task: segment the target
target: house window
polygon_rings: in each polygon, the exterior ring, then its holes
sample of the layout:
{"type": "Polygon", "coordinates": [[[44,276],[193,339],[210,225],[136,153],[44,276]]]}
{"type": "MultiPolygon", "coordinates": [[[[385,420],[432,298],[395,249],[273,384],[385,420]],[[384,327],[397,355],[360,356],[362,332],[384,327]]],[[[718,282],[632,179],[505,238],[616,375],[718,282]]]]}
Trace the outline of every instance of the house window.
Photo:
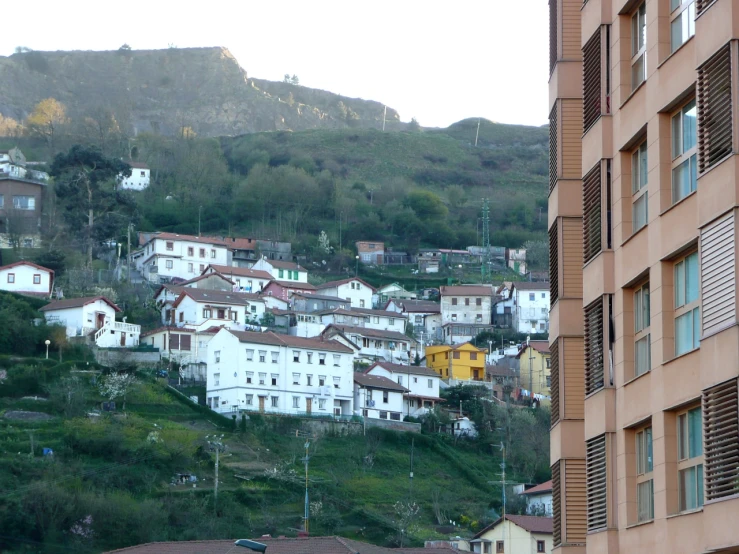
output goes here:
{"type": "Polygon", "coordinates": [[[212,312],[210,308],[204,308],[203,311],[203,317],[206,318],[211,318],[212,316],[212,312]]]}
{"type": "Polygon", "coordinates": [[[370,346],[370,342],[371,342],[369,338],[364,338],[363,336],[362,341],[362,347],[365,348],[369,348],[370,346]]]}
{"type": "Polygon", "coordinates": [[[465,298],[465,305],[468,306],[470,305],[470,300],[469,298],[465,298]]]}
{"type": "Polygon", "coordinates": [[[645,226],[648,221],[648,195],[647,188],[648,174],[647,151],[647,143],[646,139],[640,146],[636,148],[632,154],[632,232],[635,232],[645,226]]]}
{"type": "Polygon", "coordinates": [[[307,375],[306,377],[307,381],[306,382],[307,386],[312,386],[312,375],[307,375]]]}
{"type": "Polygon", "coordinates": [[[541,540],[537,540],[537,553],[545,553],[545,541],[541,540]]]}
{"type": "Polygon", "coordinates": [[[261,363],[265,363],[266,361],[266,351],[259,351],[259,362],[261,363]]]}
{"type": "Polygon", "coordinates": [[[194,256],[194,249],[193,247],[189,247],[188,246],[187,251],[188,256],[194,256]]]}
{"type": "Polygon", "coordinates": [[[166,244],[166,250],[169,251],[173,251],[173,242],[169,241],[167,241],[166,244]]]}
{"type": "Polygon", "coordinates": [[[675,51],[695,34],[695,5],[694,0],[670,0],[671,20],[671,53],[675,51]]]}
{"type": "Polygon", "coordinates": [[[340,388],[340,377],[333,377],[333,382],[335,390],[340,388]]]}
{"type": "Polygon", "coordinates": [[[679,510],[683,511],[697,509],[703,505],[703,456],[702,433],[702,414],[701,407],[696,407],[679,414],[677,418],[678,452],[678,482],[679,510]]]}
{"type": "Polygon", "coordinates": [[[279,359],[279,353],[277,352],[271,352],[271,361],[273,364],[277,364],[279,359]]]}
{"type": "Polygon", "coordinates": [[[325,365],[325,362],[326,354],[320,353],[319,356],[319,365],[325,365]]]}
{"type": "Polygon", "coordinates": [[[325,381],[326,377],[324,376],[319,376],[319,386],[321,387],[325,386],[325,381]]]}
{"type": "Polygon", "coordinates": [[[649,328],[650,326],[650,301],[649,282],[638,288],[634,293],[634,320],[635,360],[634,373],[636,377],[649,371],[651,367],[651,352],[649,328]]]}
{"type": "Polygon", "coordinates": [[[477,353],[473,352],[470,352],[469,357],[470,355],[470,360],[477,360],[477,353]]]}
{"type": "Polygon", "coordinates": [[[293,362],[295,363],[299,363],[300,361],[300,352],[298,351],[293,351],[293,362]]]}
{"type": "Polygon", "coordinates": [[[192,263],[188,263],[188,272],[190,273],[194,273],[194,264],[192,263]]]}
{"type": "Polygon", "coordinates": [[[694,252],[677,262],[674,267],[675,315],[675,355],[678,356],[695,349],[700,346],[700,314],[698,252],[694,252]]]}
{"type": "Polygon", "coordinates": [[[217,258],[216,257],[216,251],[215,249],[211,249],[210,253],[210,257],[213,259],[217,258]]]}
{"type": "Polygon", "coordinates": [[[333,364],[336,368],[337,367],[340,365],[340,355],[333,355],[333,364]]]}
{"type": "Polygon", "coordinates": [[[202,273],[203,272],[205,268],[204,264],[200,264],[199,267],[199,271],[202,273]]]}
{"type": "Polygon", "coordinates": [[[275,374],[271,374],[271,386],[278,386],[278,381],[279,375],[275,374]]]}
{"type": "Polygon", "coordinates": [[[308,364],[312,364],[312,359],[313,353],[309,353],[311,352],[307,353],[307,362],[308,364]]]}
{"type": "Polygon", "coordinates": [[[278,278],[282,279],[284,277],[284,273],[282,269],[279,269],[278,272],[278,278]]]}
{"type": "Polygon", "coordinates": [[[640,430],[636,433],[636,455],[637,477],[637,521],[640,522],[652,520],[654,518],[653,503],[653,462],[652,439],[652,427],[647,427],[640,430]]]}
{"type": "Polygon", "coordinates": [[[500,540],[496,541],[496,554],[500,554],[505,552],[504,547],[504,542],[503,540],[500,540]]]}
{"type": "Polygon", "coordinates": [[[388,412],[386,411],[380,411],[379,414],[380,419],[387,419],[388,417],[388,412]]]}
{"type": "Polygon", "coordinates": [[[251,313],[255,313],[257,312],[257,308],[256,305],[252,304],[251,306],[250,304],[250,311],[251,313]]]}
{"type": "Polygon", "coordinates": [[[275,408],[279,407],[278,401],[279,403],[279,397],[275,396],[272,396],[271,399],[271,407],[275,408]]]}
{"type": "Polygon", "coordinates": [[[399,385],[403,385],[403,378],[402,376],[398,376],[397,379],[397,381],[399,385]]]}
{"type": "Polygon", "coordinates": [[[383,391],[383,403],[387,404],[389,401],[389,395],[388,391],[383,391]]]}
{"type": "Polygon", "coordinates": [[[173,260],[166,260],[165,265],[167,269],[172,269],[173,267],[173,260]]]}
{"type": "Polygon", "coordinates": [[[295,408],[299,408],[300,406],[300,397],[296,396],[293,396],[292,398],[293,402],[292,407],[295,408]]]}
{"type": "Polygon", "coordinates": [[[252,384],[253,380],[253,377],[254,373],[252,372],[246,372],[246,384],[252,384]]]}
{"type": "Polygon", "coordinates": [[[254,350],[252,349],[247,349],[246,352],[246,360],[250,362],[253,361],[254,354],[254,350]]]}
{"type": "Polygon", "coordinates": [[[460,352],[456,351],[455,350],[452,354],[452,358],[455,359],[460,359],[460,352]]]}
{"type": "Polygon", "coordinates": [[[214,382],[214,386],[219,386],[220,373],[215,373],[213,374],[214,382]]]}
{"type": "Polygon", "coordinates": [[[452,298],[452,305],[456,306],[457,304],[457,300],[459,299],[455,298],[452,298]]]}
{"type": "Polygon", "coordinates": [[[37,285],[41,283],[41,275],[39,274],[34,274],[33,277],[33,284],[35,284],[37,285]]]}
{"type": "Polygon", "coordinates": [[[184,312],[179,312],[179,321],[180,323],[184,322],[184,312]]]}
{"type": "Polygon", "coordinates": [[[266,373],[259,373],[259,385],[260,385],[264,386],[266,383],[266,373]]]}
{"type": "Polygon", "coordinates": [[[10,283],[15,283],[15,274],[13,273],[8,273],[7,278],[7,282],[10,283]]]}
{"type": "Polygon", "coordinates": [[[253,404],[253,394],[246,394],[246,400],[245,402],[247,406],[252,406],[253,404]]]}
{"type": "Polygon", "coordinates": [[[535,293],[529,293],[529,301],[535,301],[535,293]]]}
{"type": "Polygon", "coordinates": [[[392,413],[391,411],[390,415],[390,419],[396,421],[400,421],[400,413],[392,413]]]}
{"type": "Polygon", "coordinates": [[[433,381],[432,379],[428,379],[427,382],[427,388],[433,388],[433,381]]]}
{"type": "Polygon", "coordinates": [[[293,385],[299,385],[300,383],[300,373],[293,373],[293,385]]]}
{"type": "Polygon", "coordinates": [[[364,308],[365,306],[365,301],[360,299],[359,304],[360,302],[360,308],[364,308]]]}
{"type": "Polygon", "coordinates": [[[218,363],[220,362],[220,351],[216,351],[214,352],[215,362],[218,363]]]}
{"type": "Polygon", "coordinates": [[[646,79],[646,4],[644,1],[636,10],[633,14],[631,20],[632,46],[631,72],[632,80],[632,91],[641,85],[646,79]]]}
{"type": "Polygon", "coordinates": [[[325,410],[326,408],[326,400],[324,399],[318,399],[318,406],[319,410],[325,410]]]}
{"type": "Polygon", "coordinates": [[[390,325],[394,325],[394,318],[389,318],[388,320],[388,324],[390,325]]]}
{"type": "Polygon", "coordinates": [[[373,319],[373,323],[378,324],[379,324],[379,316],[374,316],[373,319]]]}
{"type": "Polygon", "coordinates": [[[673,204],[677,202],[696,190],[697,186],[697,153],[696,141],[697,137],[696,126],[697,110],[694,98],[672,115],[672,200],[673,204]]]}
{"type": "Polygon", "coordinates": [[[481,306],[482,304],[482,298],[476,298],[476,306],[481,306]]]}

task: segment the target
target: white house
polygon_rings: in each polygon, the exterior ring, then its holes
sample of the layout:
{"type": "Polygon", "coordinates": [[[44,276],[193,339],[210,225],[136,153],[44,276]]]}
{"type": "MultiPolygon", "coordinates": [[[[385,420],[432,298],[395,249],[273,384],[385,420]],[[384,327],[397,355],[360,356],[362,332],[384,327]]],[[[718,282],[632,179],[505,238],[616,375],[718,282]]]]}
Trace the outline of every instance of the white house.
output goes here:
{"type": "Polygon", "coordinates": [[[364,417],[375,419],[382,419],[399,421],[403,420],[403,411],[404,395],[408,390],[394,381],[382,376],[363,373],[354,373],[354,403],[356,407],[356,412],[364,417]]]}
{"type": "Polygon", "coordinates": [[[272,280],[272,276],[269,272],[265,271],[242,267],[236,267],[213,264],[209,264],[206,268],[204,274],[218,274],[224,276],[234,283],[235,287],[233,290],[244,292],[258,293],[272,280]]]}
{"type": "Polygon", "coordinates": [[[207,367],[207,405],[220,413],[243,410],[270,413],[305,414],[333,416],[351,416],[353,412],[353,349],[336,341],[301,338],[271,333],[240,332],[223,329],[208,343],[207,367]]]}
{"type": "Polygon", "coordinates": [[[40,309],[43,313],[48,324],[58,324],[66,326],[66,337],[87,337],[92,338],[98,347],[132,347],[138,345],[141,330],[139,325],[115,321],[115,314],[122,311],[118,306],[108,299],[102,296],[95,297],[75,298],[54,301],[40,309]]]}
{"type": "Polygon", "coordinates": [[[350,302],[352,308],[372,308],[372,297],[376,289],[361,279],[354,277],[341,280],[328,282],[317,286],[316,287],[319,294],[343,298],[350,302]]]}
{"type": "Polygon", "coordinates": [[[48,173],[30,168],[27,166],[39,165],[41,162],[27,162],[26,157],[19,148],[15,147],[7,150],[0,151],[0,173],[6,174],[11,177],[41,181],[48,181],[49,177],[48,173]]]}
{"type": "Polygon", "coordinates": [[[376,290],[375,294],[373,296],[373,302],[375,306],[384,306],[390,298],[403,299],[413,299],[417,298],[416,293],[410,292],[408,291],[398,283],[391,283],[393,284],[386,285],[376,290]]]}
{"type": "Polygon", "coordinates": [[[481,284],[479,285],[467,285],[445,286],[440,287],[441,301],[441,311],[442,325],[449,323],[460,323],[478,325],[491,325],[493,289],[491,285],[481,284]]]}
{"type": "Polygon", "coordinates": [[[54,271],[31,262],[24,261],[21,261],[0,267],[0,290],[15,292],[23,294],[46,297],[50,297],[53,289],[54,277],[54,271]]]}
{"type": "Polygon", "coordinates": [[[209,264],[227,265],[228,250],[224,241],[220,239],[209,237],[201,237],[168,233],[140,233],[139,240],[143,247],[133,255],[136,265],[136,269],[140,271],[145,279],[156,282],[166,282],[176,278],[188,280],[201,275],[209,264]]]}
{"type": "Polygon", "coordinates": [[[403,398],[403,415],[418,417],[433,409],[436,404],[442,401],[439,395],[440,377],[435,371],[426,367],[407,365],[401,365],[382,361],[374,364],[365,371],[366,374],[385,377],[408,389],[403,398]]]}
{"type": "MultiPolygon", "coordinates": [[[[207,346],[210,341],[220,329],[216,328],[200,331],[184,328],[166,326],[148,332],[141,335],[141,342],[160,349],[161,358],[180,366],[182,379],[205,382],[207,377],[207,346]]],[[[176,368],[171,367],[173,372],[176,368]]]]}
{"type": "Polygon", "coordinates": [[[272,275],[273,279],[280,281],[308,283],[308,274],[307,270],[296,263],[288,261],[278,260],[271,260],[263,257],[253,265],[250,269],[264,271],[272,275]]]}
{"type": "Polygon", "coordinates": [[[512,294],[514,301],[514,324],[518,333],[548,333],[549,327],[550,293],[549,282],[514,282],[512,290],[512,294]]]}
{"type": "Polygon", "coordinates": [[[119,187],[123,189],[139,191],[146,189],[150,183],[150,169],[147,164],[135,161],[127,161],[128,165],[132,168],[130,177],[124,178],[121,174],[119,177],[119,187]]]}
{"type": "Polygon", "coordinates": [[[370,361],[383,360],[410,363],[415,353],[416,341],[402,333],[395,331],[387,331],[354,326],[331,324],[321,334],[325,339],[334,338],[349,346],[355,345],[359,350],[356,358],[370,361]]]}
{"type": "Polygon", "coordinates": [[[441,311],[441,307],[439,303],[427,300],[397,299],[390,299],[385,306],[385,311],[393,311],[401,314],[407,317],[409,323],[413,324],[414,335],[424,344],[428,344],[433,341],[442,339],[441,330],[442,324],[441,311]]]}
{"type": "Polygon", "coordinates": [[[205,330],[214,326],[225,326],[231,329],[244,330],[248,328],[257,328],[259,320],[263,317],[265,310],[265,305],[258,295],[245,293],[217,291],[191,288],[183,288],[176,299],[172,304],[169,323],[178,327],[186,327],[197,330],[205,330]]]}
{"type": "Polygon", "coordinates": [[[481,530],[469,541],[473,552],[484,554],[502,553],[509,554],[527,554],[536,553],[551,554],[553,547],[553,519],[549,517],[538,517],[527,515],[514,515],[506,514],[504,518],[500,518],[481,530]]]}
{"type": "Polygon", "coordinates": [[[463,416],[457,418],[452,421],[452,426],[453,434],[457,436],[473,438],[477,436],[477,431],[474,423],[467,416],[463,416]]]}
{"type": "Polygon", "coordinates": [[[551,517],[553,513],[553,489],[552,480],[551,480],[529,488],[525,488],[524,485],[517,485],[514,489],[518,494],[525,497],[527,505],[527,513],[532,514],[551,517]]]}

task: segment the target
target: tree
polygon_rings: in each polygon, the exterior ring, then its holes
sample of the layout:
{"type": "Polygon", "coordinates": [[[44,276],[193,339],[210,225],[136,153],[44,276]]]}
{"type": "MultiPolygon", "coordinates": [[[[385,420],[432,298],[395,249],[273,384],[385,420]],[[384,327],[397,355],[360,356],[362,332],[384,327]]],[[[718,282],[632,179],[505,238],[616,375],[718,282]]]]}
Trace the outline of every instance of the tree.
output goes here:
{"type": "Polygon", "coordinates": [[[549,246],[548,241],[542,240],[529,240],[524,243],[523,247],[526,251],[526,258],[529,270],[540,270],[548,267],[549,259],[549,246]]]}
{"type": "Polygon", "coordinates": [[[419,123],[415,117],[413,117],[409,123],[408,126],[408,130],[412,132],[417,132],[421,130],[421,127],[419,123]]]}
{"type": "Polygon", "coordinates": [[[55,142],[58,137],[60,128],[68,122],[65,106],[53,98],[47,98],[38,103],[27,120],[27,124],[30,132],[35,135],[44,139],[53,151],[55,142]]]}
{"type": "Polygon", "coordinates": [[[122,408],[125,412],[126,395],[136,383],[136,379],[133,373],[110,373],[102,378],[98,386],[101,395],[111,401],[113,401],[118,398],[122,398],[122,408]]]}
{"type": "Polygon", "coordinates": [[[126,43],[124,43],[119,49],[119,51],[124,52],[129,52],[132,50],[131,46],[126,43]]]}
{"type": "Polygon", "coordinates": [[[64,217],[70,232],[83,234],[87,249],[88,266],[92,265],[93,243],[108,240],[117,235],[121,228],[128,224],[135,211],[134,201],[126,191],[116,190],[118,176],[125,178],[131,175],[131,167],[120,160],[106,157],[97,149],[74,145],[67,154],[58,154],[52,163],[51,174],[56,180],[55,193],[64,208],[64,217]]]}
{"type": "Polygon", "coordinates": [[[439,196],[434,193],[427,190],[414,190],[407,195],[406,200],[406,205],[412,209],[420,219],[426,222],[440,223],[445,220],[448,214],[448,210],[439,196]]]}
{"type": "Polygon", "coordinates": [[[321,231],[321,232],[318,238],[319,247],[319,251],[324,254],[331,254],[331,249],[330,242],[328,236],[325,231],[321,231]]]}

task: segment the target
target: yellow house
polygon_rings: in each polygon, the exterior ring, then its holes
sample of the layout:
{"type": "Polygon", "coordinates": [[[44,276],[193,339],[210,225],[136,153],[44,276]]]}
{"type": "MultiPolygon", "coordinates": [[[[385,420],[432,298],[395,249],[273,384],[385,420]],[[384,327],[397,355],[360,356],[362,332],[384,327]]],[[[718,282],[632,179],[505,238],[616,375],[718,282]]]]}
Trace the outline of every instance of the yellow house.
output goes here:
{"type": "Polygon", "coordinates": [[[551,355],[548,341],[530,341],[528,345],[521,349],[517,356],[519,363],[520,385],[523,389],[531,391],[536,394],[541,394],[546,396],[550,396],[551,376],[551,355]]]}
{"type": "Polygon", "coordinates": [[[505,519],[501,518],[477,533],[470,543],[473,552],[484,554],[525,554],[538,553],[551,554],[553,546],[553,520],[549,517],[543,517],[519,515],[506,515],[505,519]]]}
{"type": "Polygon", "coordinates": [[[426,366],[434,370],[443,379],[452,379],[468,381],[484,381],[487,349],[480,349],[468,342],[457,345],[439,345],[426,347],[426,366]]]}

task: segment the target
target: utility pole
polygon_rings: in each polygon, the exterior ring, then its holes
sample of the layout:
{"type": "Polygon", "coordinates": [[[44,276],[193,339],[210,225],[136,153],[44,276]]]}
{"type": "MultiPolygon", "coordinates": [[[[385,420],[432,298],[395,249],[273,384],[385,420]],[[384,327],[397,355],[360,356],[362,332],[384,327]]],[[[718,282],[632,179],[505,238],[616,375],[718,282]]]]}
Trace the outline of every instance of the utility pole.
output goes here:
{"type": "Polygon", "coordinates": [[[414,474],[413,470],[414,446],[414,439],[412,439],[411,451],[410,460],[410,477],[409,498],[409,502],[413,502],[413,482],[414,474]]]}
{"type": "Polygon", "coordinates": [[[387,106],[384,106],[383,119],[382,131],[384,132],[385,130],[386,114],[387,110],[387,106]]]}
{"type": "Polygon", "coordinates": [[[127,280],[130,285],[131,279],[131,232],[133,224],[129,221],[127,236],[127,280]]]}
{"type": "Polygon", "coordinates": [[[217,502],[218,490],[219,468],[219,455],[221,451],[225,450],[226,446],[222,442],[224,435],[217,436],[213,435],[214,436],[206,436],[211,449],[215,451],[216,456],[214,472],[214,511],[217,516],[217,502]]]}
{"type": "Polygon", "coordinates": [[[480,126],[480,118],[478,118],[476,134],[474,146],[477,147],[478,143],[479,132],[480,126]]]}
{"type": "Polygon", "coordinates": [[[488,199],[483,199],[482,214],[482,222],[483,226],[482,231],[482,246],[483,250],[481,272],[482,282],[484,283],[490,280],[491,265],[490,228],[489,205],[488,199]]]}
{"type": "Polygon", "coordinates": [[[308,477],[309,459],[310,461],[309,452],[310,442],[306,440],[305,447],[305,456],[303,460],[305,467],[305,494],[304,517],[304,530],[307,534],[309,531],[309,507],[310,509],[309,500],[308,481],[308,477]]]}
{"type": "Polygon", "coordinates": [[[201,237],[201,216],[202,206],[199,206],[198,215],[198,237],[201,237]]]}
{"type": "Polygon", "coordinates": [[[529,386],[530,392],[533,398],[533,368],[532,364],[533,356],[533,351],[530,345],[530,336],[527,336],[527,347],[529,351],[529,386]]]}

